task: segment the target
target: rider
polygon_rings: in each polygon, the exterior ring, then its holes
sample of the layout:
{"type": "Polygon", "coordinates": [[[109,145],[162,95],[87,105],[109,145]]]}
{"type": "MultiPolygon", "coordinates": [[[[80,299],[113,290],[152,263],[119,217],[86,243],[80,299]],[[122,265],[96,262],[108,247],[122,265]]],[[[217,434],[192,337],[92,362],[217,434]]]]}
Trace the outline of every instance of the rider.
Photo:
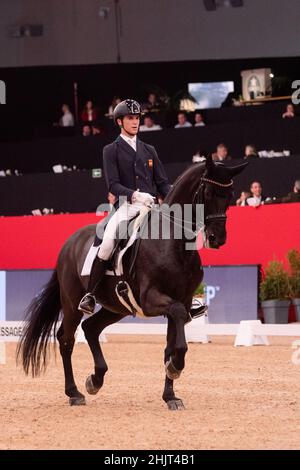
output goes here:
{"type": "Polygon", "coordinates": [[[132,99],[128,99],[118,104],[114,110],[114,122],[121,128],[121,133],[114,142],[104,147],[103,152],[103,168],[109,192],[115,195],[117,199],[122,196],[128,199],[118,209],[110,219],[105,230],[101,245],[92,267],[88,288],[88,292],[81,300],[78,308],[85,313],[92,314],[96,305],[96,299],[95,295],[97,288],[103,277],[107,268],[107,263],[114,249],[116,232],[121,221],[127,221],[135,216],[140,210],[143,205],[151,206],[158,195],[164,198],[168,193],[170,186],[164,169],[154,147],[143,142],[137,138],[140,123],[141,109],[139,103],[132,99]]]}

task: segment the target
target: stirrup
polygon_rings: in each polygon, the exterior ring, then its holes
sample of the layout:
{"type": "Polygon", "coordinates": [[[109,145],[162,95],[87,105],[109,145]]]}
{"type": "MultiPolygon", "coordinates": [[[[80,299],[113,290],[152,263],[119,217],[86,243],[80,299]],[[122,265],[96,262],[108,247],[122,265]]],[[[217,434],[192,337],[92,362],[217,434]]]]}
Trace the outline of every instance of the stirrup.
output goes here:
{"type": "Polygon", "coordinates": [[[89,293],[86,293],[79,303],[78,308],[79,311],[81,311],[86,314],[90,315],[94,313],[95,313],[96,302],[96,298],[93,294],[89,293]],[[94,307],[92,311],[88,309],[83,305],[82,305],[85,301],[86,299],[90,299],[92,298],[94,302],[94,307]]]}
{"type": "Polygon", "coordinates": [[[189,317],[190,317],[189,321],[190,321],[204,315],[208,309],[208,307],[203,301],[198,298],[193,298],[191,307],[189,313],[189,317]]]}

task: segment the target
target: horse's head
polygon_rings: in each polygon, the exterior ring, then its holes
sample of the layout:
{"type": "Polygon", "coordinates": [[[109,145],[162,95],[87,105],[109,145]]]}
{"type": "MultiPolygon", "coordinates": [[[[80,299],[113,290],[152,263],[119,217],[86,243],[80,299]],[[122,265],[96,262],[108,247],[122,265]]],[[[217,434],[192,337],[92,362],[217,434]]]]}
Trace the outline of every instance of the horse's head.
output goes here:
{"type": "MultiPolygon", "coordinates": [[[[204,204],[205,247],[216,249],[226,243],[226,212],[232,198],[233,192],[233,177],[237,175],[247,166],[248,162],[242,164],[234,167],[227,167],[223,163],[213,162],[211,157],[207,157],[205,162],[197,163],[188,168],[183,174],[178,177],[169,193],[165,199],[165,203],[170,205],[177,203],[183,205],[192,203],[194,207],[194,214],[197,204],[204,204]]],[[[197,229],[197,225],[193,225],[193,229],[197,229]]]]}
{"type": "Polygon", "coordinates": [[[240,173],[247,166],[248,162],[242,164],[234,167],[228,167],[221,163],[214,163],[210,157],[207,157],[205,165],[205,170],[201,179],[198,194],[198,201],[204,204],[205,228],[205,232],[206,238],[205,243],[205,247],[217,249],[226,243],[226,213],[233,195],[233,182],[232,178],[240,173]]]}

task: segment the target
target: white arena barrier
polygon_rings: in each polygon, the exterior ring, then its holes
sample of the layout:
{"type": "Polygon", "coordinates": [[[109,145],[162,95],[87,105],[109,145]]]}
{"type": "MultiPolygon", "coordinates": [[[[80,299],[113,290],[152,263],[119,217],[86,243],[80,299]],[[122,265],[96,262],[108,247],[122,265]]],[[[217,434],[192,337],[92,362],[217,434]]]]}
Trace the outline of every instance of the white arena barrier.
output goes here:
{"type": "MultiPolygon", "coordinates": [[[[210,336],[236,336],[234,346],[268,345],[269,343],[267,336],[287,336],[300,337],[300,323],[280,324],[262,324],[260,320],[241,321],[240,324],[211,324],[207,323],[207,317],[203,316],[188,323],[185,327],[187,342],[200,343],[207,343],[211,341],[210,336]]],[[[106,334],[151,335],[167,335],[167,324],[141,323],[133,323],[116,323],[107,327],[100,336],[100,342],[107,342],[106,334]]],[[[18,342],[23,330],[24,322],[16,321],[0,321],[0,364],[6,364],[6,353],[5,342],[18,342]]],[[[81,326],[79,326],[76,335],[76,342],[86,342],[81,326]]]]}
{"type": "MultiPolygon", "coordinates": [[[[25,322],[19,321],[0,321],[0,364],[6,364],[6,343],[11,342],[18,342],[22,334],[25,322]]],[[[86,343],[86,339],[85,339],[83,331],[80,324],[76,333],[76,343],[86,343]]],[[[99,338],[100,342],[105,342],[107,341],[105,336],[102,332],[99,338]]]]}

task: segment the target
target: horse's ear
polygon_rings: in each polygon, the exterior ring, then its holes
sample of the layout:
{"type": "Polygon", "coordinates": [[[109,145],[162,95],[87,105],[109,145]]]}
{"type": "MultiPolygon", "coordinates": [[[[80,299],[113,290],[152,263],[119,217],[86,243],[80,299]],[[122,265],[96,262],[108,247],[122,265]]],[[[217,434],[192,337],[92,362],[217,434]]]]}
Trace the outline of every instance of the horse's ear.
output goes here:
{"type": "Polygon", "coordinates": [[[215,166],[214,161],[213,161],[211,153],[206,153],[205,158],[205,163],[207,172],[211,171],[215,166]]]}
{"type": "Polygon", "coordinates": [[[242,172],[249,163],[248,161],[244,163],[236,166],[234,167],[227,167],[227,169],[230,173],[231,177],[233,177],[237,175],[242,172]]]}

